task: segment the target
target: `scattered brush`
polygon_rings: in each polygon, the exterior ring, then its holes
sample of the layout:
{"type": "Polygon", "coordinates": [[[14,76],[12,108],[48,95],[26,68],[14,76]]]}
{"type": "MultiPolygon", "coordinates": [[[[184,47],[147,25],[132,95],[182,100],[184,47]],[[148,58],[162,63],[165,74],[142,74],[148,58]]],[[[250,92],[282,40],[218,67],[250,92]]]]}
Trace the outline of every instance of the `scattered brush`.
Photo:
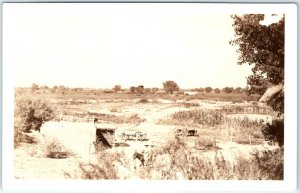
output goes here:
{"type": "Polygon", "coordinates": [[[223,106],[220,110],[222,113],[229,114],[273,114],[274,112],[270,107],[266,106],[260,106],[255,104],[257,103],[254,103],[254,105],[243,106],[231,105],[227,106],[223,106]]]}
{"type": "Polygon", "coordinates": [[[212,126],[219,125],[221,124],[224,117],[223,116],[219,111],[211,110],[203,110],[199,109],[201,110],[183,111],[181,111],[177,112],[172,115],[172,119],[174,119],[180,121],[187,121],[203,125],[212,126]]]}
{"type": "Polygon", "coordinates": [[[138,114],[134,114],[129,116],[130,117],[124,116],[118,116],[110,114],[100,113],[93,113],[89,112],[88,114],[89,116],[93,116],[97,118],[99,120],[111,122],[119,124],[130,123],[138,123],[143,122],[146,120],[138,116],[138,114]]]}
{"type": "Polygon", "coordinates": [[[149,103],[149,100],[147,98],[143,98],[141,99],[136,103],[149,103]]]}
{"type": "Polygon", "coordinates": [[[216,151],[215,157],[211,160],[203,156],[199,155],[196,156],[186,149],[186,144],[181,139],[177,138],[159,149],[155,149],[150,153],[146,162],[146,167],[141,168],[139,175],[142,179],[153,179],[160,180],[169,179],[176,180],[174,179],[197,180],[283,180],[283,149],[277,149],[272,151],[256,152],[252,154],[250,158],[242,157],[236,157],[236,161],[231,162],[225,159],[221,151],[216,151]]]}
{"type": "Polygon", "coordinates": [[[200,105],[198,103],[194,102],[193,103],[191,102],[183,102],[180,104],[186,108],[195,107],[199,107],[200,105]]]}
{"type": "Polygon", "coordinates": [[[41,158],[49,158],[58,159],[67,158],[75,155],[63,145],[57,138],[47,136],[49,137],[44,137],[40,138],[38,143],[29,150],[31,156],[41,158]]]}

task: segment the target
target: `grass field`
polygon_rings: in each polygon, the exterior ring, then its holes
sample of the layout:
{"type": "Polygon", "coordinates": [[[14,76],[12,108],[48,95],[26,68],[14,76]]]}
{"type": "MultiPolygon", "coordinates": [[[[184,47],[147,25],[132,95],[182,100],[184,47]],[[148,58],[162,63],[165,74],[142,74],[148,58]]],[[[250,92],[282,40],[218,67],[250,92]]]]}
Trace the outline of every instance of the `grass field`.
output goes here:
{"type": "MultiPolygon", "coordinates": [[[[262,127],[273,119],[276,115],[270,108],[257,102],[257,98],[248,96],[244,94],[206,93],[190,96],[179,94],[175,95],[167,94],[153,94],[105,93],[101,91],[93,91],[54,93],[41,91],[33,93],[28,89],[16,89],[15,101],[26,98],[46,100],[48,104],[54,111],[54,119],[42,125],[40,133],[31,133],[31,137],[36,139],[34,143],[21,143],[15,150],[15,178],[31,178],[114,179],[261,179],[276,179],[280,174],[274,176],[266,175],[267,171],[258,165],[257,159],[261,159],[266,156],[264,152],[278,153],[278,146],[271,145],[266,142],[261,132],[262,127]],[[92,142],[95,138],[94,118],[99,120],[99,125],[115,128],[115,144],[113,148],[95,152],[92,142]],[[121,134],[140,132],[145,134],[146,140],[124,140],[121,134]],[[240,164],[249,165],[254,169],[246,175],[242,168],[237,168],[240,164]],[[133,159],[134,152],[143,155],[144,161],[140,159],[133,159]],[[49,161],[50,165],[46,166],[44,163],[49,161]],[[90,148],[85,151],[84,146],[90,148]]],[[[276,167],[283,163],[275,159],[276,167]]]]}

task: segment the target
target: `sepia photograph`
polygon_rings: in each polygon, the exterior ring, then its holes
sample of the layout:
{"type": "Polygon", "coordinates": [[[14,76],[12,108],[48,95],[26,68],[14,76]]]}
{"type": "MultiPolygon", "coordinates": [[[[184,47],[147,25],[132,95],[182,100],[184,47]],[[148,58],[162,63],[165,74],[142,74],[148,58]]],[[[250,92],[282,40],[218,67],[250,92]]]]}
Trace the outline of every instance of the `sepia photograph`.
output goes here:
{"type": "Polygon", "coordinates": [[[12,140],[9,146],[3,145],[3,153],[8,152],[7,156],[12,169],[9,175],[15,180],[80,180],[98,182],[124,181],[188,181],[196,182],[211,181],[264,181],[281,183],[295,174],[287,175],[287,171],[297,171],[287,167],[286,153],[292,154],[290,163],[297,163],[294,147],[286,143],[297,143],[296,123],[287,128],[285,120],[292,124],[296,122],[286,106],[286,88],[292,90],[290,84],[297,84],[286,78],[286,69],[291,68],[295,72],[297,65],[294,55],[287,55],[290,51],[287,40],[287,27],[297,14],[296,9],[281,9],[285,5],[256,6],[264,9],[249,11],[248,6],[234,4],[222,10],[222,4],[180,3],[3,3],[3,83],[8,101],[4,102],[10,109],[7,116],[12,115],[7,127],[3,127],[3,132],[11,132],[5,140],[12,140]],[[287,140],[287,129],[291,131],[292,136],[287,140]],[[293,58],[288,64],[287,58],[293,58]]]}

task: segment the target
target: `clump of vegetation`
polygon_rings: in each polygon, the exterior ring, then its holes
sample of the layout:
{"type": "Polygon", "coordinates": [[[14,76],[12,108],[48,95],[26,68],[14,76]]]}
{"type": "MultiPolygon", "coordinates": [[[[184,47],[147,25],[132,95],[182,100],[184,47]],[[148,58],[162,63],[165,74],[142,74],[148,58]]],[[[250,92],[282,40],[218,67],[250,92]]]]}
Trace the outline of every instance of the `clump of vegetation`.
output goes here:
{"type": "Polygon", "coordinates": [[[79,167],[81,172],[81,178],[86,179],[119,179],[118,172],[116,168],[115,167],[114,163],[119,162],[121,165],[128,166],[129,164],[126,159],[124,162],[124,156],[125,158],[124,152],[117,152],[99,151],[97,154],[97,159],[96,163],[79,163],[79,167]]]}
{"type": "Polygon", "coordinates": [[[110,112],[120,112],[120,109],[116,108],[118,107],[114,107],[110,109],[110,112]]]}
{"type": "Polygon", "coordinates": [[[149,100],[147,98],[143,98],[139,100],[138,103],[149,103],[149,100]]]}
{"type": "Polygon", "coordinates": [[[216,139],[212,137],[202,137],[198,139],[196,144],[196,148],[200,150],[214,150],[219,149],[216,145],[216,139]]]}
{"type": "Polygon", "coordinates": [[[100,113],[89,112],[88,114],[89,116],[93,116],[97,118],[99,120],[111,122],[119,124],[130,123],[138,123],[143,122],[146,120],[142,118],[137,114],[134,114],[128,117],[126,116],[118,116],[110,114],[100,113]]]}
{"type": "Polygon", "coordinates": [[[268,123],[263,127],[262,132],[266,140],[274,143],[277,142],[279,146],[283,146],[284,144],[284,119],[274,119],[271,124],[269,123],[268,123]]]}
{"type": "Polygon", "coordinates": [[[15,118],[14,127],[14,142],[17,144],[21,142],[27,142],[29,141],[25,138],[29,139],[27,135],[24,133],[28,133],[32,131],[39,131],[43,123],[50,120],[54,118],[55,116],[53,109],[50,107],[46,101],[38,99],[20,98],[16,98],[15,101],[15,115],[14,120],[15,118]]]}
{"type": "Polygon", "coordinates": [[[35,140],[37,140],[37,143],[29,149],[29,153],[32,157],[45,158],[51,158],[58,159],[67,158],[75,155],[68,149],[55,137],[47,136],[48,137],[44,136],[43,137],[39,137],[35,140]]]}
{"type": "Polygon", "coordinates": [[[173,179],[206,180],[279,180],[283,179],[283,149],[277,149],[272,151],[256,152],[253,153],[250,158],[238,156],[234,162],[230,162],[224,158],[223,154],[219,151],[216,151],[215,157],[211,159],[198,155],[196,156],[186,149],[186,144],[181,139],[177,138],[171,141],[162,148],[153,150],[149,155],[146,163],[146,167],[141,168],[140,177],[147,179],[173,179]]]}
{"type": "Polygon", "coordinates": [[[241,156],[237,158],[237,164],[233,166],[235,167],[233,169],[233,173],[235,173],[238,180],[283,180],[284,159],[283,148],[277,148],[279,149],[272,150],[268,150],[261,152],[256,152],[252,153],[252,157],[249,159],[242,157],[241,156]]]}
{"type": "Polygon", "coordinates": [[[176,91],[180,90],[179,89],[179,87],[176,82],[169,80],[167,82],[166,80],[163,84],[163,87],[166,92],[172,94],[176,91]]]}
{"type": "Polygon", "coordinates": [[[45,138],[45,140],[42,144],[42,148],[44,151],[44,153],[45,157],[50,158],[54,158],[58,159],[65,158],[69,157],[73,155],[58,139],[54,138],[45,138]]]}
{"type": "Polygon", "coordinates": [[[223,113],[230,114],[272,114],[273,112],[273,111],[270,107],[264,106],[253,105],[245,106],[241,106],[231,105],[229,106],[224,106],[220,109],[223,113]]]}
{"type": "Polygon", "coordinates": [[[194,123],[211,126],[219,125],[221,124],[224,117],[220,111],[207,110],[203,110],[199,109],[200,110],[185,111],[181,111],[177,112],[172,115],[172,118],[179,121],[190,121],[194,123]]]}
{"type": "Polygon", "coordinates": [[[193,102],[182,102],[181,105],[182,105],[186,108],[195,107],[201,106],[197,103],[195,102],[191,103],[193,102]]]}

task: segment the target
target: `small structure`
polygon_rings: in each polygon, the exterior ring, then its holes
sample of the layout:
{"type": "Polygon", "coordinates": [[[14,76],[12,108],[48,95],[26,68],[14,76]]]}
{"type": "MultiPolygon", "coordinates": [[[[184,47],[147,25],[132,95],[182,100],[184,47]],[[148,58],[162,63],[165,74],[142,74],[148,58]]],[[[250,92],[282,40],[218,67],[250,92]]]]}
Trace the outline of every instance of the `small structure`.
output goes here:
{"type": "Polygon", "coordinates": [[[109,148],[114,146],[115,134],[115,128],[113,128],[113,125],[105,124],[94,124],[90,122],[76,122],[60,121],[58,122],[47,122],[42,125],[40,133],[48,137],[44,139],[52,138],[55,139],[59,142],[69,150],[75,154],[81,155],[90,154],[95,152],[100,148],[109,148]]]}

